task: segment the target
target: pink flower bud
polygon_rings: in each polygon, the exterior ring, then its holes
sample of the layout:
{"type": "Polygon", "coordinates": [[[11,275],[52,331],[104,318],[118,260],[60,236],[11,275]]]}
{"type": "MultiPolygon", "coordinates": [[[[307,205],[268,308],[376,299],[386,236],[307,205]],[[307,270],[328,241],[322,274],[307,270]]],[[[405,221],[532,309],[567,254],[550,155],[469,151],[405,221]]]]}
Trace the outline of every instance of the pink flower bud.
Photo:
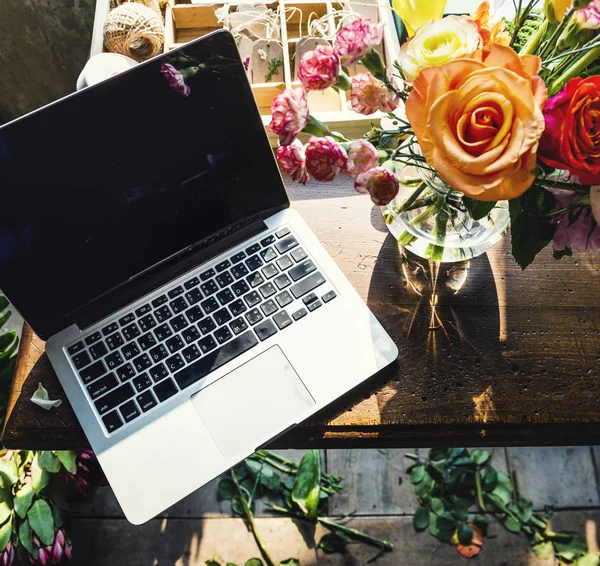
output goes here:
{"type": "Polygon", "coordinates": [[[600,28],[600,0],[590,2],[590,3],[587,7],[577,10],[575,14],[575,20],[581,29],[591,29],[595,30],[600,28]]]}
{"type": "Polygon", "coordinates": [[[354,185],[356,191],[363,194],[370,194],[372,201],[377,205],[382,206],[387,204],[397,195],[399,188],[399,183],[395,174],[391,171],[383,167],[375,167],[357,176],[354,185]]]}
{"type": "Polygon", "coordinates": [[[368,141],[361,139],[356,139],[351,142],[349,146],[348,156],[347,171],[351,176],[355,178],[360,174],[379,165],[379,158],[376,148],[368,141]]]}
{"type": "Polygon", "coordinates": [[[161,67],[160,71],[162,75],[166,78],[168,82],[170,87],[182,96],[186,97],[190,95],[191,90],[189,86],[185,83],[184,79],[180,72],[172,65],[165,62],[161,67]]]}
{"type": "Polygon", "coordinates": [[[284,146],[280,145],[277,149],[277,158],[283,171],[291,174],[293,181],[305,184],[309,181],[309,175],[306,169],[306,159],[304,145],[296,138],[290,145],[284,146]]]}
{"type": "Polygon", "coordinates": [[[309,112],[307,102],[306,91],[302,88],[288,88],[274,98],[272,102],[272,118],[269,128],[279,136],[279,141],[280,145],[287,145],[291,144],[300,131],[308,124],[309,112]]]}
{"type": "MultiPolygon", "coordinates": [[[[379,110],[386,112],[392,112],[398,107],[400,100],[398,96],[391,90],[387,88],[383,82],[375,78],[369,73],[363,73],[352,76],[350,98],[352,109],[361,114],[368,115],[372,114],[379,110]]],[[[393,79],[390,73],[389,78],[392,83],[393,79]]]]}
{"type": "Polygon", "coordinates": [[[309,172],[317,181],[326,182],[332,181],[338,174],[346,169],[347,159],[347,155],[340,145],[331,137],[327,137],[319,138],[312,135],[305,149],[306,155],[306,166],[309,172]]]}
{"type": "Polygon", "coordinates": [[[352,65],[362,57],[373,47],[380,44],[383,38],[383,23],[376,24],[372,20],[364,18],[358,18],[342,27],[336,36],[334,44],[334,51],[341,60],[344,66],[352,65]]]}
{"type": "Polygon", "coordinates": [[[334,85],[338,80],[340,64],[338,56],[334,52],[333,47],[326,45],[318,45],[315,49],[306,53],[302,58],[299,64],[297,76],[305,88],[309,90],[323,90],[334,85]]]}

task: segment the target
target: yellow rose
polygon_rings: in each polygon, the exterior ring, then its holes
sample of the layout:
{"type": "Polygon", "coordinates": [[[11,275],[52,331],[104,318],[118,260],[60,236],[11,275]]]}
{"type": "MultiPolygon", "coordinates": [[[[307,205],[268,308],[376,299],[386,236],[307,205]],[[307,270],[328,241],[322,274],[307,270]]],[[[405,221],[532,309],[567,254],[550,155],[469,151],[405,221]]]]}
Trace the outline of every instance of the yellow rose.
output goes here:
{"type": "Polygon", "coordinates": [[[431,20],[423,24],[417,31],[415,35],[402,46],[398,61],[407,80],[412,82],[423,68],[442,65],[460,57],[470,54],[482,46],[482,41],[477,24],[469,19],[456,16],[448,16],[440,20],[431,20]]]}
{"type": "Polygon", "coordinates": [[[541,62],[540,57],[529,56],[519,57],[511,48],[495,44],[441,66],[424,69],[416,79],[406,104],[406,113],[427,161],[451,187],[483,202],[515,198],[527,190],[534,180],[538,143],[544,130],[544,118],[541,110],[548,96],[543,82],[537,75],[541,62]]]}
{"type": "Polygon", "coordinates": [[[551,22],[560,22],[563,18],[568,9],[572,6],[573,0],[544,0],[544,10],[546,18],[551,22]]]}
{"type": "Polygon", "coordinates": [[[409,37],[413,36],[417,28],[427,21],[433,19],[439,19],[443,17],[446,4],[446,0],[428,0],[424,2],[421,0],[393,0],[392,7],[401,19],[406,27],[409,37]]]}

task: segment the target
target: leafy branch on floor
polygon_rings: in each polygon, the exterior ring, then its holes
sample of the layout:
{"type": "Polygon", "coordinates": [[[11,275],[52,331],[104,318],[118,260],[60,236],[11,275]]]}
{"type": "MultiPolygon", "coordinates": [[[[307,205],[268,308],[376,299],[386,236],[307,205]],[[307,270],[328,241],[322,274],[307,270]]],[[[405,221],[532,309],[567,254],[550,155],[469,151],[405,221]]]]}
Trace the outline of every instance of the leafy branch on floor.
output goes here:
{"type": "MultiPolygon", "coordinates": [[[[282,501],[281,505],[265,500],[265,505],[280,515],[308,522],[314,525],[319,524],[330,531],[322,536],[317,546],[326,553],[343,552],[351,541],[364,543],[376,547],[378,551],[369,562],[373,561],[387,551],[391,551],[394,547],[390,542],[372,536],[337,522],[325,516],[329,497],[342,491],[341,477],[322,472],[320,454],[319,450],[311,450],[306,453],[299,464],[280,455],[266,450],[260,450],[230,470],[227,476],[218,483],[218,497],[222,500],[231,500],[233,513],[244,518],[253,535],[266,566],[276,566],[260,537],[254,520],[255,502],[265,496],[276,497],[282,501]],[[282,479],[280,472],[288,476],[282,479]]],[[[254,557],[243,566],[263,566],[263,560],[254,557]]],[[[299,566],[299,561],[293,558],[280,562],[280,566],[299,566]]],[[[205,563],[209,566],[220,566],[219,562],[215,558],[205,563]]],[[[228,562],[225,566],[237,566],[228,562]]]]}
{"type": "Polygon", "coordinates": [[[533,502],[521,494],[516,475],[512,479],[491,465],[490,453],[486,450],[469,450],[465,448],[431,449],[426,460],[422,460],[417,454],[405,453],[406,457],[416,461],[408,470],[420,504],[415,514],[413,523],[416,530],[422,531],[428,528],[431,535],[441,541],[454,543],[459,553],[466,557],[476,556],[481,551],[488,526],[488,518],[485,514],[493,515],[501,521],[506,529],[515,534],[524,534],[531,543],[534,554],[541,559],[557,558],[560,564],[572,564],[578,566],[600,566],[600,557],[599,553],[589,553],[586,542],[574,532],[554,532],[549,522],[552,512],[548,507],[544,516],[533,512],[533,502]],[[477,505],[479,513],[473,513],[469,510],[477,505]]]}

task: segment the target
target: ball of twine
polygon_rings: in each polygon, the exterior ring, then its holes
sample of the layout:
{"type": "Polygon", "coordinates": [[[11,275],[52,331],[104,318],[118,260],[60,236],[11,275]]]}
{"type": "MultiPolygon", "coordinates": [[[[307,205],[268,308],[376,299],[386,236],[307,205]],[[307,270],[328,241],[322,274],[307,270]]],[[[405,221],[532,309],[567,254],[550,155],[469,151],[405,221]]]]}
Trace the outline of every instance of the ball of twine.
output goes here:
{"type": "Polygon", "coordinates": [[[126,2],[112,10],[109,14],[104,27],[104,44],[108,51],[122,54],[138,61],[146,60],[162,52],[165,32],[164,24],[161,17],[152,9],[142,4],[134,2],[126,2]]]}
{"type": "Polygon", "coordinates": [[[169,0],[110,0],[110,9],[113,9],[127,2],[136,2],[141,3],[150,8],[151,8],[161,14],[161,9],[165,7],[169,0]]]}

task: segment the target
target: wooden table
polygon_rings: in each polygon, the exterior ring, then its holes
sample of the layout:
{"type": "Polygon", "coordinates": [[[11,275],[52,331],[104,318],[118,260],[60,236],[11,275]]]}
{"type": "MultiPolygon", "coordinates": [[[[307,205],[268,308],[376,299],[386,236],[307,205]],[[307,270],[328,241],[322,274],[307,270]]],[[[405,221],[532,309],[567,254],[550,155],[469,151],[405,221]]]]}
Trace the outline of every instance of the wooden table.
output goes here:
{"type": "MultiPolygon", "coordinates": [[[[483,256],[471,261],[466,282],[456,295],[441,286],[434,318],[426,278],[409,283],[403,275],[403,260],[394,238],[389,235],[378,208],[365,197],[355,193],[348,177],[330,184],[288,185],[295,206],[396,342],[400,351],[398,362],[275,442],[278,448],[337,447],[524,445],[600,444],[600,255],[582,255],[555,261],[547,249],[534,264],[523,273],[512,260],[508,237],[483,256]],[[426,285],[421,297],[412,286],[426,285]]],[[[44,352],[44,344],[25,327],[3,440],[6,447],[37,449],[83,448],[88,444],[68,402],[48,413],[28,401],[40,381],[54,398],[66,398],[44,352]]]]}

